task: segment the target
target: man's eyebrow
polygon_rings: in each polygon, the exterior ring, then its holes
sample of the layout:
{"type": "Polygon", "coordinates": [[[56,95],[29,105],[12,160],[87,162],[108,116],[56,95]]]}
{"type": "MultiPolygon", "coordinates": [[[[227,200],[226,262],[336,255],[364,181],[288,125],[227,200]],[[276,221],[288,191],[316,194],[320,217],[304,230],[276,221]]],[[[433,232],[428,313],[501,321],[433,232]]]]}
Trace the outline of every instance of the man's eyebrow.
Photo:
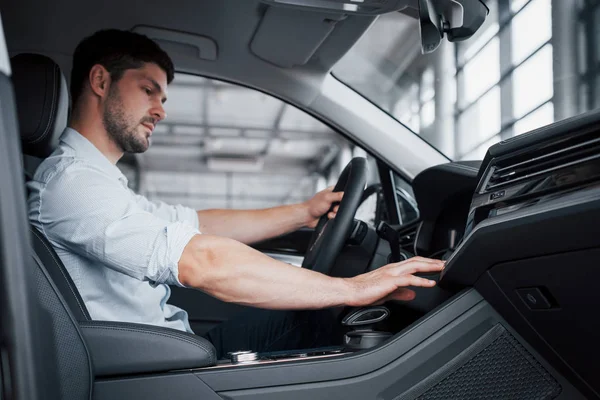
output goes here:
{"type": "MultiPolygon", "coordinates": [[[[163,93],[164,93],[159,83],[155,80],[149,77],[146,77],[146,79],[150,81],[154,87],[155,90],[162,94],[163,93]]],[[[164,95],[161,100],[162,103],[165,103],[167,99],[166,95],[165,97],[164,95]]]]}

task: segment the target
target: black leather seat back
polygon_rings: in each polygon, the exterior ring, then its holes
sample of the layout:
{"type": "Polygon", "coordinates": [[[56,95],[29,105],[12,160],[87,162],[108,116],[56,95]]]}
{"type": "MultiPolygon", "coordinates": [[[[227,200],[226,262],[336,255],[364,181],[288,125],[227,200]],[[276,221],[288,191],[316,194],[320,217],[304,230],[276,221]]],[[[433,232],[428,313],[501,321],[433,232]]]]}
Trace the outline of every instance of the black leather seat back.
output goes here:
{"type": "Polygon", "coordinates": [[[91,399],[94,376],[91,357],[79,326],[64,299],[40,259],[33,252],[32,256],[36,266],[34,286],[39,300],[38,305],[38,313],[40,320],[40,324],[44,329],[35,333],[51,336],[55,347],[40,349],[47,358],[56,360],[56,367],[53,373],[55,378],[46,385],[58,386],[61,399],[91,399]]]}
{"type": "MultiPolygon", "coordinates": [[[[21,139],[24,156],[24,166],[26,178],[31,179],[37,165],[55,149],[58,144],[59,138],[67,124],[69,97],[66,80],[58,65],[48,57],[35,54],[19,54],[11,59],[13,71],[13,81],[17,103],[21,139]]],[[[35,251],[75,317],[79,321],[88,321],[90,317],[85,305],[68,272],[48,241],[35,227],[30,226],[32,244],[35,251]]]]}
{"type": "MultiPolygon", "coordinates": [[[[55,373],[56,379],[46,384],[58,386],[62,399],[90,399],[92,392],[93,372],[91,358],[77,320],[88,320],[89,315],[75,287],[62,263],[46,239],[32,227],[32,256],[36,264],[35,279],[40,326],[47,328],[35,334],[52,335],[54,347],[37,350],[57,360],[55,373]]],[[[26,175],[32,176],[36,164],[52,152],[56,145],[61,132],[66,127],[68,108],[68,94],[66,82],[57,64],[47,57],[38,55],[22,54],[12,58],[13,82],[16,97],[23,152],[31,156],[34,163],[28,164],[31,168],[26,175]]]]}
{"type": "Polygon", "coordinates": [[[62,295],[70,310],[73,314],[77,321],[87,321],[92,319],[76,287],[64,265],[54,250],[52,246],[42,233],[34,227],[30,225],[31,239],[32,244],[35,253],[39,256],[42,263],[47,268],[47,272],[62,295]]]}
{"type": "Polygon", "coordinates": [[[56,148],[61,134],[67,124],[69,105],[69,95],[66,80],[58,65],[49,58],[38,54],[19,54],[11,59],[13,74],[13,79],[21,139],[25,170],[27,176],[31,177],[38,164],[56,148]]]}

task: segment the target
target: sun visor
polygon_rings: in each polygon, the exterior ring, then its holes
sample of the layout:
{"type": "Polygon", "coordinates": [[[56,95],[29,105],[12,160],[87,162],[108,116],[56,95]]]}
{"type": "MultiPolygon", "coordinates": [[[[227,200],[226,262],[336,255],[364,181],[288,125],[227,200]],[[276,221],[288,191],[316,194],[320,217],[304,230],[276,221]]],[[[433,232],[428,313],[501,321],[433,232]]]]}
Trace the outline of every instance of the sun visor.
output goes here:
{"type": "Polygon", "coordinates": [[[258,57],[268,62],[284,68],[288,68],[306,64],[319,47],[335,28],[336,24],[347,17],[342,13],[328,13],[284,7],[269,7],[261,21],[250,43],[250,49],[258,57]]]}
{"type": "Polygon", "coordinates": [[[215,61],[218,57],[218,51],[217,44],[213,39],[208,37],[165,29],[156,27],[139,25],[134,27],[131,31],[145,35],[158,43],[162,49],[171,55],[178,54],[185,55],[194,59],[198,59],[210,61],[215,61]]]}

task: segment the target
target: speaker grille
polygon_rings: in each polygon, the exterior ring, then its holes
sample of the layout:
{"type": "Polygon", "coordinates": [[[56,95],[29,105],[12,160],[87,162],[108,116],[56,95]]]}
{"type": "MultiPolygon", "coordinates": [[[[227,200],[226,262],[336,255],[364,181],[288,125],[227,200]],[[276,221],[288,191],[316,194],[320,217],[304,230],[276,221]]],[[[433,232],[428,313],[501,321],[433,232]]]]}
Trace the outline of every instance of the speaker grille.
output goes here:
{"type": "Polygon", "coordinates": [[[500,325],[496,325],[492,330],[436,373],[414,388],[409,393],[405,393],[401,398],[416,398],[420,400],[475,399],[553,399],[557,397],[561,391],[560,385],[528,351],[508,332],[500,325]]]}

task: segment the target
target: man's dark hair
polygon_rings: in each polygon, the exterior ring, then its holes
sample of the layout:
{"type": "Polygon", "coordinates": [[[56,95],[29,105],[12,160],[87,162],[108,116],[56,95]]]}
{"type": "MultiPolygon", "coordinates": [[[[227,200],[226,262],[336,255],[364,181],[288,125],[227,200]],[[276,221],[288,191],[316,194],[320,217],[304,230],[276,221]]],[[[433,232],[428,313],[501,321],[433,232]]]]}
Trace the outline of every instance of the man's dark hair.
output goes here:
{"type": "Polygon", "coordinates": [[[174,66],[169,56],[154,41],[143,35],[127,31],[111,29],[99,31],[81,41],[75,49],[71,74],[71,90],[72,104],[75,105],[82,92],[90,71],[94,65],[99,64],[105,67],[110,74],[112,81],[116,82],[120,80],[126,70],[141,68],[144,63],[156,63],[167,75],[167,83],[171,83],[174,77],[174,66]]]}

